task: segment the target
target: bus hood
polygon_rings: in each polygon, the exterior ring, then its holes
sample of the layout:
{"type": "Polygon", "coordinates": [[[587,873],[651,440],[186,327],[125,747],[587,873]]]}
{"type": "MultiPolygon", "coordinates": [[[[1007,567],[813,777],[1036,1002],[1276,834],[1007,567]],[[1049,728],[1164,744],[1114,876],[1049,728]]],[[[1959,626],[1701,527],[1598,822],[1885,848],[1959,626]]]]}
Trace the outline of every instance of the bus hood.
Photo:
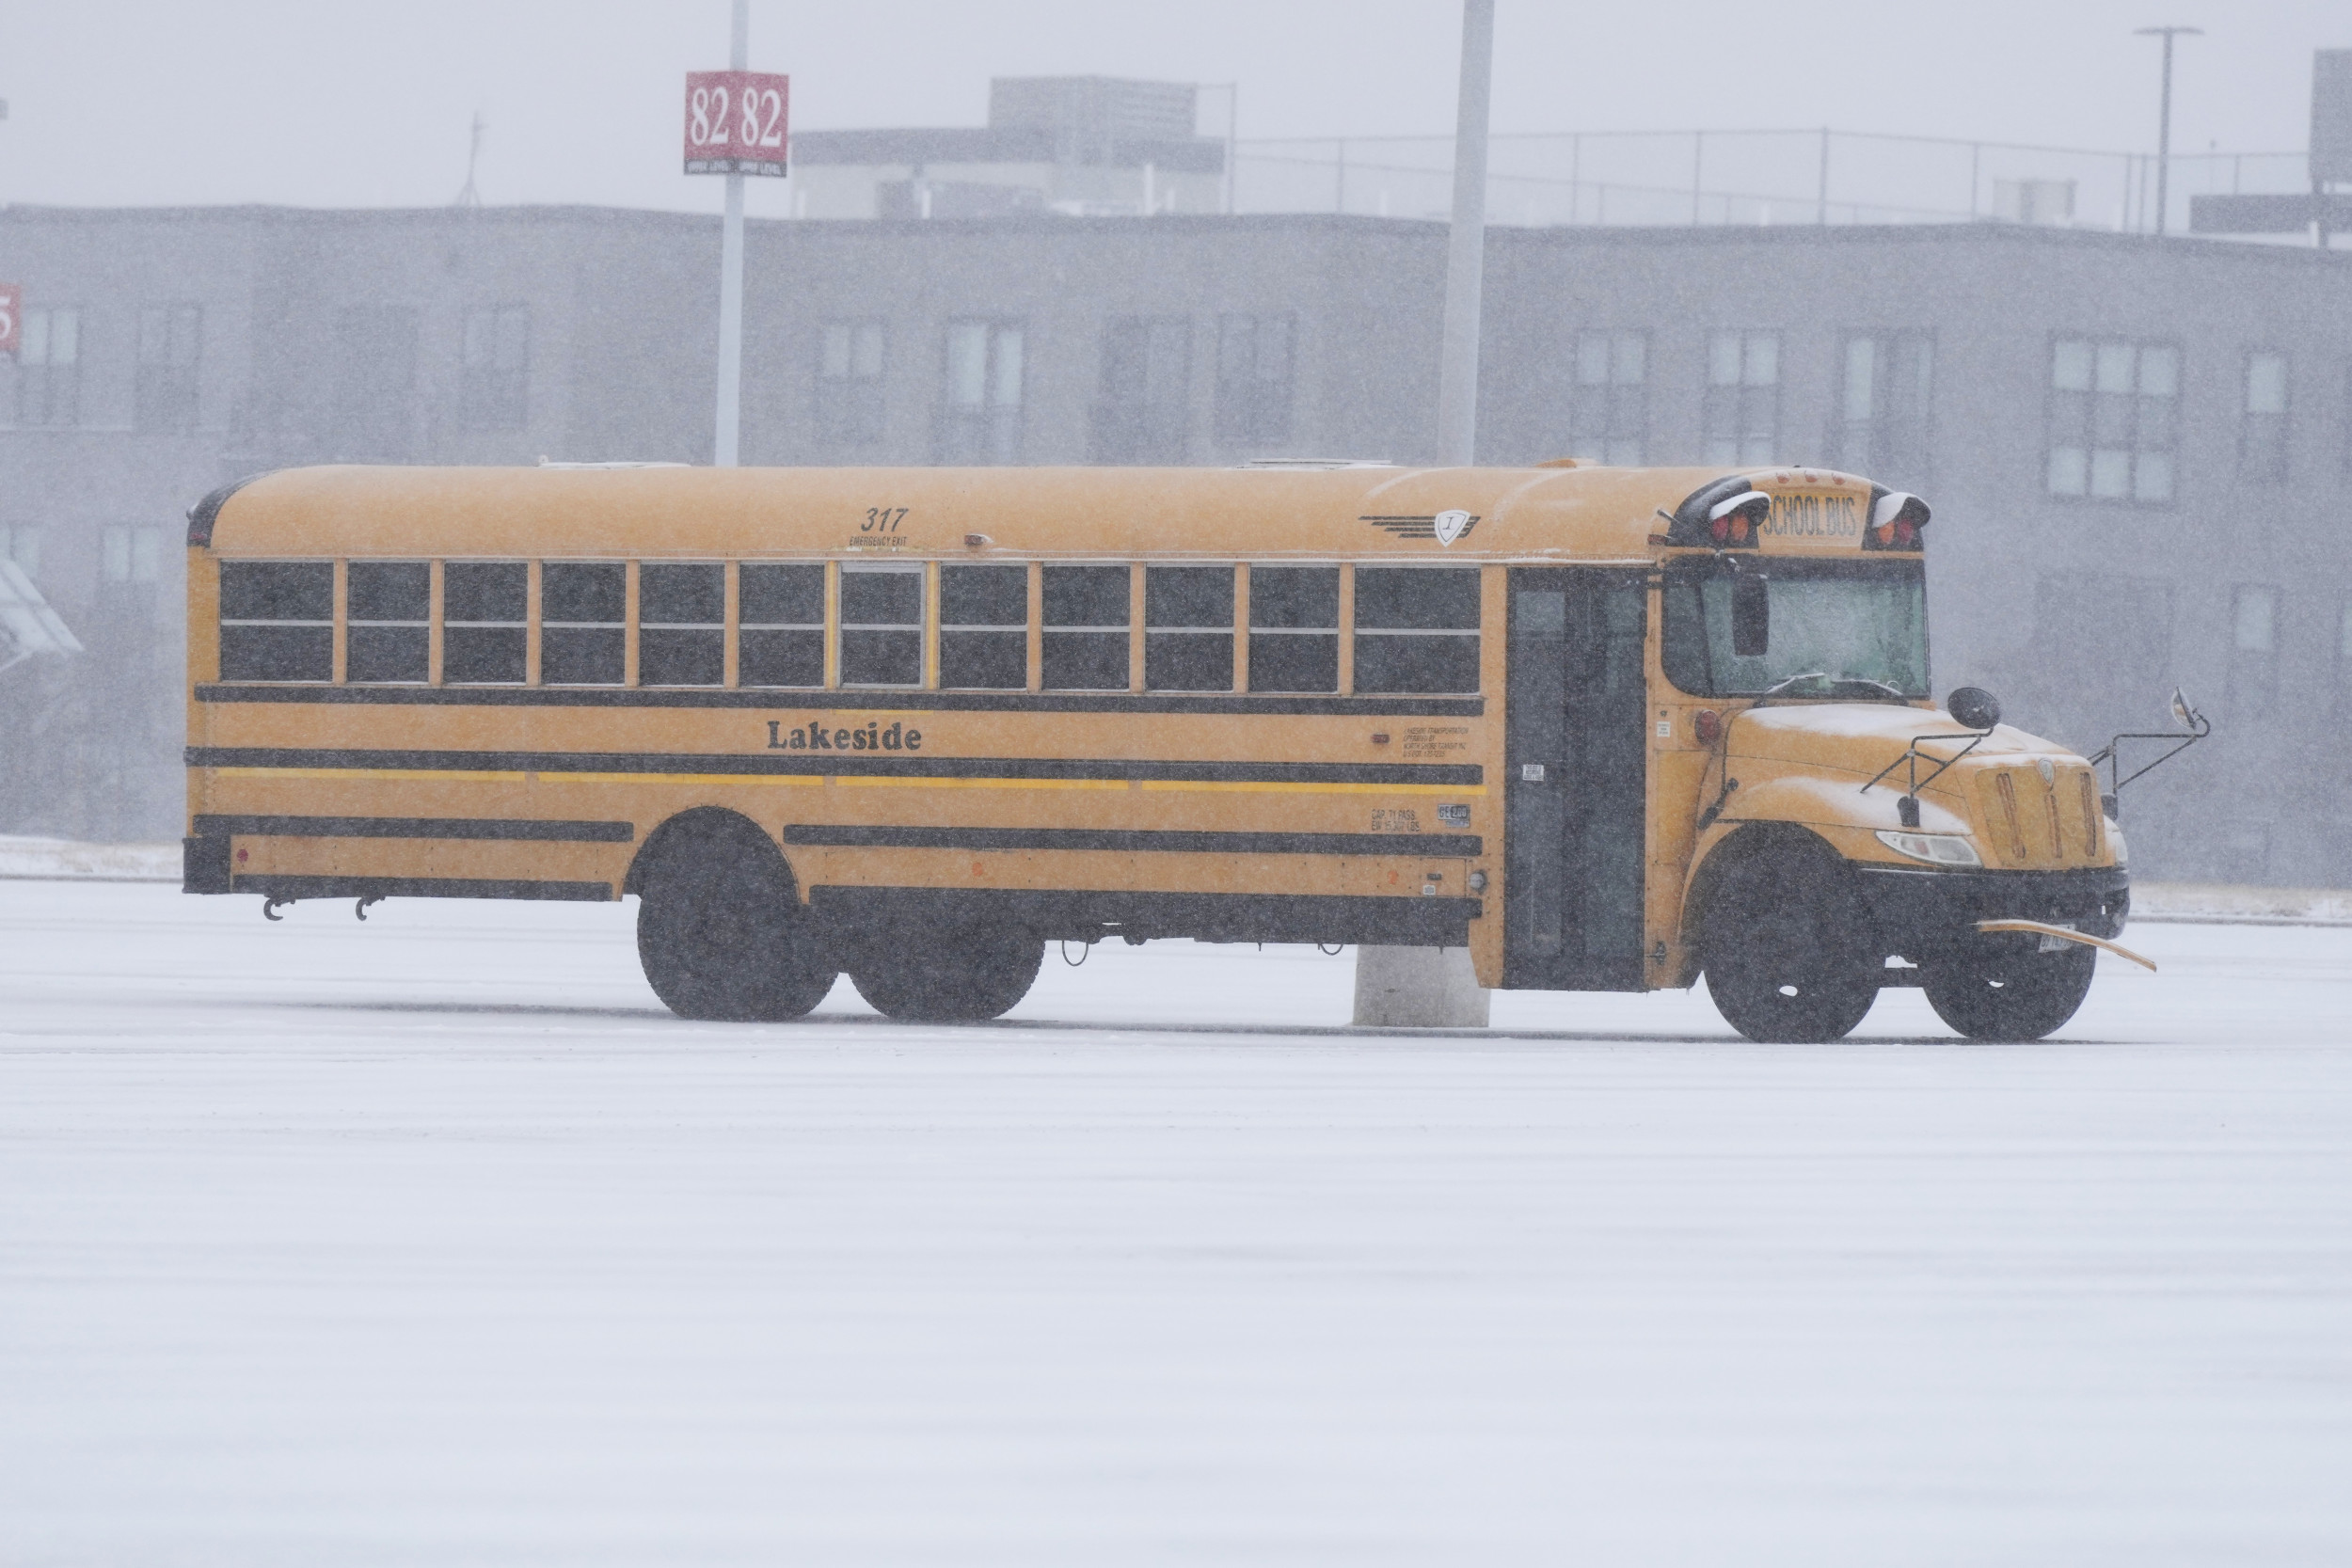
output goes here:
{"type": "MultiPolygon", "coordinates": [[[[1901,757],[1915,738],[1927,738],[1922,756],[1947,759],[1977,735],[1941,710],[1886,704],[1813,703],[1758,706],[1738,714],[1727,723],[1729,754],[1734,760],[1752,758],[1856,772],[1866,778],[1901,757]]],[[[2062,747],[2005,724],[1996,726],[1969,754],[1970,762],[1995,757],[2025,760],[2042,757],[2080,764],[2080,759],[2062,747]]]]}
{"type": "Polygon", "coordinates": [[[2083,758],[2063,747],[2007,725],[1998,725],[1947,769],[1937,770],[1978,736],[1940,710],[1880,704],[1813,703],[1764,706],[1740,712],[1726,722],[1727,771],[1741,782],[1736,808],[1725,818],[1798,821],[1818,827],[1879,830],[1898,827],[1897,807],[1914,770],[1902,761],[1915,739],[1922,740],[1915,772],[1921,783],[1919,832],[1970,834],[1987,867],[2034,869],[2113,863],[2113,848],[2100,812],[2096,775],[2083,758]],[[1862,785],[1886,768],[1884,782],[1866,791],[1862,785]]]}

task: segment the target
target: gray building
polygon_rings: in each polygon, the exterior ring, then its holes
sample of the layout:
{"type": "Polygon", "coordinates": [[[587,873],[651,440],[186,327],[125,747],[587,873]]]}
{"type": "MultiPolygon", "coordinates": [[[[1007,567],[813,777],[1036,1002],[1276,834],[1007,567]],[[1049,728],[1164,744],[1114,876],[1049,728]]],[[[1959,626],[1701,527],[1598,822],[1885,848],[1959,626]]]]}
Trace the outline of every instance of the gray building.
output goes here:
{"type": "MultiPolygon", "coordinates": [[[[2156,727],[2176,681],[2216,719],[2217,739],[2127,794],[2126,823],[2143,876],[2352,882],[2352,800],[2340,722],[2352,702],[2352,559],[2334,531],[2352,469],[2352,259],[2342,252],[1993,224],[1881,228],[1499,229],[1489,236],[1480,451],[1491,462],[1584,454],[1618,463],[1835,464],[1929,496],[1938,686],[1990,685],[2016,721],[2090,749],[2118,729],[2156,727]]],[[[178,832],[180,514],[222,480],[290,463],[710,459],[718,224],[703,217],[585,209],[74,211],[0,211],[0,277],[24,289],[24,348],[0,372],[0,546],[26,567],[90,650],[83,660],[0,677],[0,831],[163,837],[178,832]]],[[[1287,454],[1422,458],[1433,425],[1444,230],[1426,222],[1350,216],[940,217],[752,224],[747,272],[744,460],[757,464],[1223,463],[1287,454]]]]}

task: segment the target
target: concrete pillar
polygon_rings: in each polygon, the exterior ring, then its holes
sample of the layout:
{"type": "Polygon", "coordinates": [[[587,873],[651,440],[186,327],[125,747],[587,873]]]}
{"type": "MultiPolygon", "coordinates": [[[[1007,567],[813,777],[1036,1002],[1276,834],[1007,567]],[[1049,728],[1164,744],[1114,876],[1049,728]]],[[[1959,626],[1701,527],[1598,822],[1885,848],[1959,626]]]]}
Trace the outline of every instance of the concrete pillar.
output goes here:
{"type": "MultiPolygon", "coordinates": [[[[1454,198],[1444,308],[1437,461],[1449,466],[1470,466],[1474,456],[1494,0],[1464,0],[1454,198]]],[[[1358,949],[1353,1022],[1365,1026],[1484,1027],[1489,1019],[1489,994],[1478,986],[1467,950],[1364,946],[1358,949]]]]}
{"type": "Polygon", "coordinates": [[[1489,1022],[1490,993],[1479,986],[1467,948],[1364,946],[1359,947],[1355,979],[1354,1022],[1361,1027],[1485,1027],[1489,1022]]]}

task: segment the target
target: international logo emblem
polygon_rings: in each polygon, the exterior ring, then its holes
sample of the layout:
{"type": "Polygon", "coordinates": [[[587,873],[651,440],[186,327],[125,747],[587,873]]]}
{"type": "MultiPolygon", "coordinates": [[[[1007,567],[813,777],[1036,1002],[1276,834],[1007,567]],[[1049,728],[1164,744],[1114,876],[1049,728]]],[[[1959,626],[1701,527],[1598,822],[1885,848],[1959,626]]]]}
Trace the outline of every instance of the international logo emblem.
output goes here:
{"type": "Polygon", "coordinates": [[[1449,510],[1431,515],[1367,515],[1360,519],[1400,539],[1434,539],[1442,546],[1448,546],[1469,534],[1480,521],[1479,516],[1463,510],[1449,510]]]}

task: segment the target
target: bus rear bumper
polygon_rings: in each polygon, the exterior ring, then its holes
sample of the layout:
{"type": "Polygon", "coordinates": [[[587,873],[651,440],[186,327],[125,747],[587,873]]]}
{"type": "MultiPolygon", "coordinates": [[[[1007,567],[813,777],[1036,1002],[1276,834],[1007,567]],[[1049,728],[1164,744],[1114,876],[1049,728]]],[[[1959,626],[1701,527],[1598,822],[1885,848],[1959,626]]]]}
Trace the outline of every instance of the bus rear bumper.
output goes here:
{"type": "Polygon", "coordinates": [[[2056,872],[1963,872],[1860,866],[1856,876],[1883,951],[1916,958],[1922,951],[1962,944],[1975,936],[1978,920],[2007,918],[2035,920],[2068,927],[2106,940],[2120,936],[2127,920],[2130,901],[2128,871],[2114,867],[2056,872]]]}
{"type": "Polygon", "coordinates": [[[183,837],[183,893],[195,895],[225,895],[232,892],[231,839],[224,833],[183,837]]]}

